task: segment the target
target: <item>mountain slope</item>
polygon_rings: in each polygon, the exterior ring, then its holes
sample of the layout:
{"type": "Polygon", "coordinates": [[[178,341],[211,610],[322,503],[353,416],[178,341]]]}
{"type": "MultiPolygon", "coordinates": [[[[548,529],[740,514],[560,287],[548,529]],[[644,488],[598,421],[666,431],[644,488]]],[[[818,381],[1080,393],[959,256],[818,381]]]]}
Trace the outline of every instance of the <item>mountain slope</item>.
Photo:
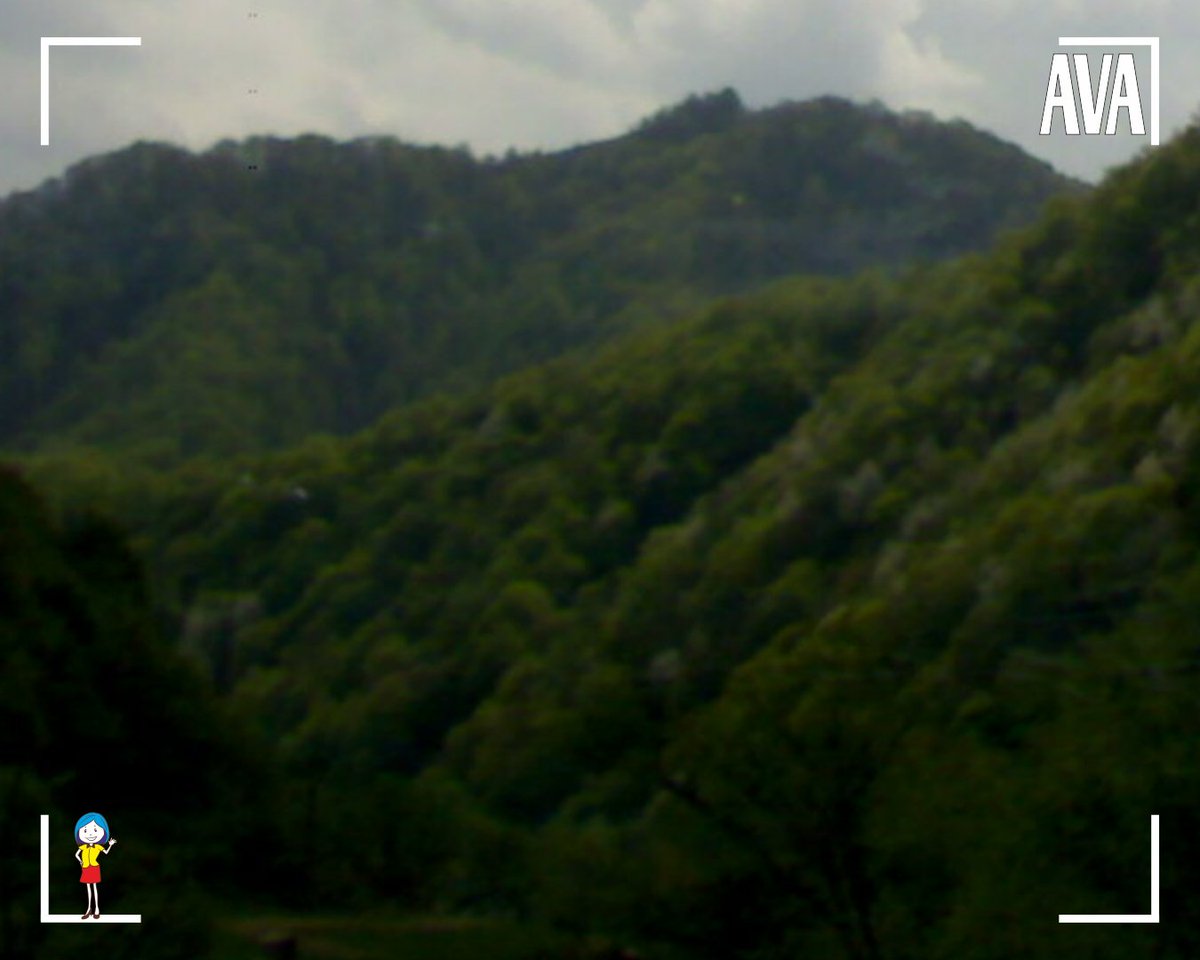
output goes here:
{"type": "Polygon", "coordinates": [[[6,469],[0,471],[0,713],[0,812],[15,825],[0,886],[6,896],[0,911],[0,954],[16,959],[69,957],[80,952],[75,930],[39,922],[31,893],[39,884],[38,815],[51,817],[51,912],[70,915],[83,904],[71,827],[82,812],[98,809],[108,817],[120,842],[104,865],[105,904],[113,912],[144,911],[156,920],[112,938],[111,956],[165,960],[196,954],[180,951],[181,939],[194,951],[209,934],[205,906],[189,883],[181,883],[177,864],[187,862],[189,878],[228,889],[245,889],[284,876],[273,867],[247,868],[246,855],[273,834],[265,809],[264,753],[249,746],[243,728],[235,728],[201,676],[163,636],[153,612],[138,563],[111,524],[90,517],[60,528],[27,486],[6,469]],[[201,850],[185,835],[189,830],[208,838],[201,850]]]}
{"type": "Polygon", "coordinates": [[[1192,131],[1112,176],[1089,199],[1055,202],[1036,225],[985,255],[911,272],[901,279],[799,280],[499,381],[474,395],[416,403],[358,435],[228,467],[192,467],[112,501],[134,525],[188,644],[208,659],[216,683],[276,741],[297,783],[315,784],[332,825],[314,842],[330,897],[342,876],[386,898],[517,910],[635,942],[655,957],[1190,957],[1197,908],[1176,894],[1169,924],[1117,938],[1056,924],[1058,912],[1123,913],[1144,902],[1146,817],[1157,812],[1178,831],[1164,862],[1165,890],[1197,884],[1196,603],[1200,549],[1200,378],[1200,131],[1192,131]]]}
{"type": "Polygon", "coordinates": [[[969,127],[825,98],[752,113],[729,90],[667,110],[625,137],[558,153],[478,161],[461,152],[375,139],[339,144],[316,136],[223,143],[201,156],[149,143],[81,163],[60,179],[0,203],[0,446],[25,451],[87,445],[168,463],[195,455],[251,452],[287,445],[315,432],[345,433],[364,426],[387,409],[433,391],[471,388],[499,374],[795,272],[833,273],[945,256],[984,246],[1002,229],[1027,222],[1047,196],[1080,187],[1011,146],[969,127]]]}

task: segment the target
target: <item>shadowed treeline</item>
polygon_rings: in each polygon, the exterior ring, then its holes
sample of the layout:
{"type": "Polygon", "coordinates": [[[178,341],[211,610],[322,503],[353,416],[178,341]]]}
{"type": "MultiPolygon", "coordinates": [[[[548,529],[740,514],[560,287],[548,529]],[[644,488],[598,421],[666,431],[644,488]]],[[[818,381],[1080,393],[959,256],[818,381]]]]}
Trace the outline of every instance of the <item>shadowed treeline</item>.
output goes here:
{"type": "Polygon", "coordinates": [[[256,859],[252,851],[279,843],[262,801],[268,771],[161,632],[151,612],[140,566],[112,526],[84,518],[64,528],[52,524],[34,495],[9,471],[0,473],[0,628],[0,815],[5,825],[5,869],[0,872],[0,954],[7,958],[58,957],[98,948],[95,932],[38,924],[39,814],[51,814],[51,910],[58,913],[80,913],[85,902],[71,836],[76,819],[87,810],[104,811],[119,842],[104,862],[101,907],[108,912],[146,913],[142,927],[101,929],[105,955],[136,957],[194,957],[203,946],[206,926],[205,890],[226,900],[232,891],[275,880],[270,859],[256,859]]]}

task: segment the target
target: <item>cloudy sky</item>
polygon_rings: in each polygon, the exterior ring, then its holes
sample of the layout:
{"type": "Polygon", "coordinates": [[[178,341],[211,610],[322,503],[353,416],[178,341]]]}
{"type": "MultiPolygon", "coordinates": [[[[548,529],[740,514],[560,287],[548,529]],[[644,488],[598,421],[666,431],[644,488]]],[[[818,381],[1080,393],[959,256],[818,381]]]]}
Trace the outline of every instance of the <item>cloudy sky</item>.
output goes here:
{"type": "MultiPolygon", "coordinates": [[[[557,147],[619,135],[649,113],[692,94],[733,86],[751,107],[831,93],[966,120],[1012,140],[1066,171],[1090,178],[1144,148],[1147,138],[1038,136],[1050,65],[1059,36],[1160,36],[1161,40],[1161,121],[1164,140],[1193,116],[1200,81],[1200,5],[1193,0],[852,0],[85,0],[0,0],[0,194],[33,186],[82,157],[142,139],[163,140],[202,150],[223,137],[318,132],[341,138],[383,133],[422,143],[467,144],[479,153],[557,147]],[[39,55],[41,36],[142,36],[141,48],[56,48],[51,55],[51,144],[39,146],[39,55]]],[[[1141,89],[1149,122],[1148,68],[1141,89]]]]}

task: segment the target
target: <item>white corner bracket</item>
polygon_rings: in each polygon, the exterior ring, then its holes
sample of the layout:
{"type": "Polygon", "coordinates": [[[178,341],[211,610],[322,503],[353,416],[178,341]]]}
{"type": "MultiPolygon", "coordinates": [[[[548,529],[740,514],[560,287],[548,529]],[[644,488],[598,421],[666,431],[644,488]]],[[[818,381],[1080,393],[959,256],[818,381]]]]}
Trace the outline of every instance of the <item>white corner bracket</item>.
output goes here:
{"type": "Polygon", "coordinates": [[[49,859],[49,815],[41,814],[40,819],[40,849],[41,853],[40,872],[40,923],[119,923],[141,923],[141,914],[103,914],[98,918],[92,918],[85,921],[75,914],[50,914],[49,909],[50,864],[49,859]]]}
{"type": "Polygon", "coordinates": [[[1150,144],[1157,147],[1160,143],[1159,106],[1160,68],[1160,37],[1059,37],[1059,46],[1149,47],[1151,72],[1151,105],[1150,144]]]}
{"type": "Polygon", "coordinates": [[[41,107],[40,120],[40,142],[42,146],[49,146],[49,54],[51,46],[140,46],[142,42],[141,37],[42,37],[40,52],[40,103],[41,107]]]}
{"type": "Polygon", "coordinates": [[[1149,914],[1141,915],[1059,915],[1059,923],[1099,923],[1122,924],[1157,924],[1160,920],[1160,898],[1159,875],[1160,866],[1159,851],[1159,815],[1151,815],[1151,875],[1150,879],[1151,905],[1149,914]]]}

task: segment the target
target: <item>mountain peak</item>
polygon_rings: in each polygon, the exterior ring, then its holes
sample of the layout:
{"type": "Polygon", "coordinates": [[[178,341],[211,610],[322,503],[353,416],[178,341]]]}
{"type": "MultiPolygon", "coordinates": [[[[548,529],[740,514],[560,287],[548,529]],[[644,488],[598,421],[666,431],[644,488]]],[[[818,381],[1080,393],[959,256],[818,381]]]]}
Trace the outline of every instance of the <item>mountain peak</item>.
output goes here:
{"type": "Polygon", "coordinates": [[[699,135],[720,132],[728,128],[745,114],[746,110],[741,98],[734,89],[727,87],[719,91],[705,94],[692,95],[676,105],[664,109],[643,120],[634,131],[635,135],[645,138],[672,141],[686,140],[699,135]]]}

